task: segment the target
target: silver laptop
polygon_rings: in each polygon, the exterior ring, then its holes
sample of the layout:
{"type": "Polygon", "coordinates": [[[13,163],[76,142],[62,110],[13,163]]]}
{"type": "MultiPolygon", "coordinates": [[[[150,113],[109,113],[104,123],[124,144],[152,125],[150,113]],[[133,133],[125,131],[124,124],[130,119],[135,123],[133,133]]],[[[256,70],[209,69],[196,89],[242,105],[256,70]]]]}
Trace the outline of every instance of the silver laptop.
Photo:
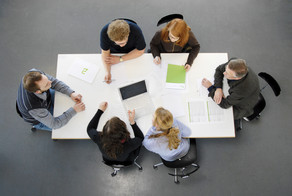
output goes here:
{"type": "Polygon", "coordinates": [[[147,90],[147,88],[145,80],[144,80],[124,86],[120,87],[119,89],[119,93],[124,107],[126,111],[135,109],[135,117],[138,118],[154,113],[154,105],[150,96],[147,90]]]}

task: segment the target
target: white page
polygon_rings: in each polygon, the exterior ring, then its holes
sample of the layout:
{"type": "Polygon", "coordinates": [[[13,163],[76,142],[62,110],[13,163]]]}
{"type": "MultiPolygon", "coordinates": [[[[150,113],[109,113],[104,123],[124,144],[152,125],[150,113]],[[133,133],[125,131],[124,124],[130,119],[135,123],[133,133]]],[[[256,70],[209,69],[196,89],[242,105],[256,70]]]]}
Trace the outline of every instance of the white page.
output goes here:
{"type": "Polygon", "coordinates": [[[92,83],[96,75],[100,68],[100,65],[94,64],[93,64],[82,59],[80,59],[78,58],[73,64],[70,68],[68,72],[71,75],[87,82],[92,83]]]}
{"type": "MultiPolygon", "coordinates": [[[[209,92],[208,89],[203,86],[202,83],[203,78],[201,78],[197,80],[197,86],[198,92],[200,97],[208,97],[209,92]]],[[[213,84],[214,79],[212,78],[206,78],[213,84]]]]}
{"type": "Polygon", "coordinates": [[[188,101],[187,104],[188,102],[189,118],[189,122],[192,123],[197,123],[208,122],[208,116],[207,112],[206,101],[202,100],[194,100],[192,101],[188,101]]]}
{"type": "Polygon", "coordinates": [[[207,105],[209,116],[209,121],[212,122],[224,122],[224,109],[220,108],[220,106],[219,106],[212,100],[208,101],[207,100],[207,105]]]}

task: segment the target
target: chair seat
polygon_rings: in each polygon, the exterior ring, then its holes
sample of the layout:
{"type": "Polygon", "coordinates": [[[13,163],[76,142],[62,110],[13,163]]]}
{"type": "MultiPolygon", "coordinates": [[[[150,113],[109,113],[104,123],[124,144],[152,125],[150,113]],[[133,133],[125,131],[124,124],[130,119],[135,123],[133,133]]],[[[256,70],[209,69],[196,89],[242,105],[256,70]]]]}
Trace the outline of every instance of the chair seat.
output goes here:
{"type": "Polygon", "coordinates": [[[167,161],[161,158],[162,161],[164,165],[170,168],[180,168],[185,167],[192,164],[193,163],[195,163],[197,159],[196,145],[196,141],[191,139],[190,148],[187,154],[183,157],[174,161],[167,161]]]}

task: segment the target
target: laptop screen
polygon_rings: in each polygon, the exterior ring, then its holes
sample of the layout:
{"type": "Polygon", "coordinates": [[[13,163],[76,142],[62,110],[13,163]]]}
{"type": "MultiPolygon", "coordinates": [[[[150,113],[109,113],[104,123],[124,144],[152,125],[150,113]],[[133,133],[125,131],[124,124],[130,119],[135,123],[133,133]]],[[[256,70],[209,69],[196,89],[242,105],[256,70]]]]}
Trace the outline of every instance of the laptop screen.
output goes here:
{"type": "Polygon", "coordinates": [[[146,83],[145,85],[145,80],[138,82],[121,88],[119,89],[121,94],[122,100],[124,100],[147,92],[146,83]]]}

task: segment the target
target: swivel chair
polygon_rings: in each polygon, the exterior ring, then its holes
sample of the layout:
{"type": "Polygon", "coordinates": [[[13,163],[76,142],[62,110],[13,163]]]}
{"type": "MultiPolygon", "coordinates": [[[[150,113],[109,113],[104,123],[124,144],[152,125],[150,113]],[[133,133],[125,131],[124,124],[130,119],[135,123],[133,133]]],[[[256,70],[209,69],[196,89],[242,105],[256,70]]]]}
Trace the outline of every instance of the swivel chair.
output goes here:
{"type": "Polygon", "coordinates": [[[135,24],[138,24],[136,22],[131,19],[123,18],[117,18],[111,21],[120,20],[125,20],[131,22],[135,24]]]}
{"type": "Polygon", "coordinates": [[[128,167],[134,164],[135,165],[138,167],[139,171],[142,171],[143,169],[136,161],[138,159],[138,155],[134,160],[134,161],[129,161],[121,163],[121,162],[112,161],[108,160],[103,157],[103,163],[107,165],[108,166],[112,167],[113,171],[111,174],[112,177],[116,176],[118,172],[121,169],[125,167],[128,167]]]}
{"type": "MultiPolygon", "coordinates": [[[[261,114],[264,109],[266,105],[266,102],[263,95],[262,96],[262,91],[269,85],[272,89],[276,97],[277,97],[280,95],[281,89],[278,83],[272,76],[267,73],[263,72],[261,72],[257,75],[260,77],[267,83],[260,89],[260,93],[257,104],[253,107],[254,112],[253,114],[247,117],[243,117],[243,119],[247,121],[251,121],[254,119],[259,119],[261,115],[261,114]]],[[[242,124],[241,119],[237,128],[239,130],[243,129],[242,128],[242,124]]]]}
{"type": "Polygon", "coordinates": [[[157,26],[161,25],[162,24],[166,23],[174,19],[178,18],[179,19],[183,19],[183,15],[179,14],[169,14],[171,15],[167,15],[163,17],[158,21],[157,26]]]}
{"type": "Polygon", "coordinates": [[[161,158],[162,162],[157,164],[153,165],[153,168],[156,169],[160,165],[164,165],[169,168],[174,168],[174,173],[168,173],[169,175],[174,176],[174,181],[177,185],[178,184],[180,183],[178,179],[178,177],[180,177],[184,179],[189,177],[192,173],[196,172],[200,167],[196,162],[197,160],[196,141],[195,139],[191,139],[190,142],[190,148],[187,154],[183,157],[174,161],[167,161],[161,158]],[[189,166],[191,166],[191,168],[195,168],[193,170],[189,170],[186,168],[189,166]],[[180,173],[178,173],[178,170],[180,170],[180,173]],[[188,170],[189,172],[185,172],[188,170]]]}
{"type": "MultiPolygon", "coordinates": [[[[16,103],[16,111],[18,115],[22,118],[23,118],[23,117],[18,107],[17,102],[16,103]]],[[[33,126],[32,125],[31,131],[34,132],[36,131],[36,128],[33,126]]]]}

